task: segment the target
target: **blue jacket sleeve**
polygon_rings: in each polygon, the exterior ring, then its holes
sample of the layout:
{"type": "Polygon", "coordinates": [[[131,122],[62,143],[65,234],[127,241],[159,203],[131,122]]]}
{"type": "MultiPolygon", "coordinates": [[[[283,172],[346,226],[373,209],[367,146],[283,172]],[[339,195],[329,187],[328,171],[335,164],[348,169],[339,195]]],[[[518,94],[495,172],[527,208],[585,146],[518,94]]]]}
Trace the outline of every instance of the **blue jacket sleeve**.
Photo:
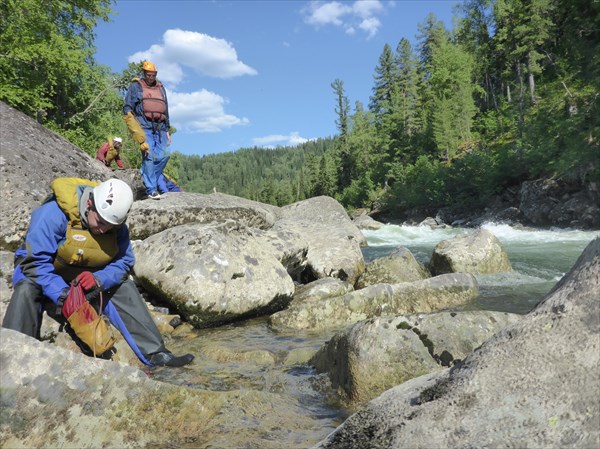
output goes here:
{"type": "Polygon", "coordinates": [[[115,258],[107,265],[102,269],[94,272],[94,275],[104,290],[114,287],[122,283],[127,277],[134,265],[135,261],[130,239],[128,227],[124,225],[117,230],[119,252],[115,258]]]}
{"type": "Polygon", "coordinates": [[[65,237],[68,222],[66,216],[54,200],[42,205],[32,213],[30,225],[25,238],[24,246],[15,253],[19,264],[14,270],[18,278],[19,271],[25,276],[40,286],[44,295],[56,303],[63,290],[70,287],[55,271],[53,263],[59,245],[65,237]]]}
{"type": "Polygon", "coordinates": [[[133,81],[130,85],[125,97],[124,105],[123,110],[123,115],[127,115],[128,112],[132,112],[133,115],[137,117],[141,114],[141,110],[137,110],[137,106],[141,104],[141,87],[137,81],[133,81]]]}
{"type": "Polygon", "coordinates": [[[166,128],[165,130],[168,132],[170,128],[170,123],[169,108],[167,95],[166,90],[163,85],[163,93],[165,101],[166,107],[166,119],[164,125],[166,128]]]}

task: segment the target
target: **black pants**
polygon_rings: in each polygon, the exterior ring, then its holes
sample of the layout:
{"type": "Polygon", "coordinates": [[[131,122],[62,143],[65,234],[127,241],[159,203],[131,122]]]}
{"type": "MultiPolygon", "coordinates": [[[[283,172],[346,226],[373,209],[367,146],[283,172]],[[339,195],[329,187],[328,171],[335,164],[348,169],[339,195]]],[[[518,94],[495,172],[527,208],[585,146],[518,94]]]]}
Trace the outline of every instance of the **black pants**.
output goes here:
{"type": "MultiPolygon", "coordinates": [[[[125,326],[125,332],[119,329],[135,352],[135,345],[145,357],[156,352],[161,352],[166,350],[163,339],[144,302],[144,301],[132,280],[127,280],[119,286],[103,294],[105,302],[110,300],[120,318],[125,326]]],[[[28,279],[23,279],[16,284],[2,324],[3,327],[14,330],[39,339],[42,319],[42,313],[45,306],[49,311],[55,307],[51,300],[44,296],[40,287],[28,279]]]]}

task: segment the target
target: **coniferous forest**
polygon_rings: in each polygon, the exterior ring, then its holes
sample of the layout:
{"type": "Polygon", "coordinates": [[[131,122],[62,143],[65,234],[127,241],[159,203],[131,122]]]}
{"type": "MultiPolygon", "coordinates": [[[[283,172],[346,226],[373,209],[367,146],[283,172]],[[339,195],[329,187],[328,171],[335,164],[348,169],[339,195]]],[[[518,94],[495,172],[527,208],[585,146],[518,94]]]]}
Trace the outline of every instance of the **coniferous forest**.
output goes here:
{"type": "MultiPolygon", "coordinates": [[[[459,5],[452,30],[431,15],[422,19],[416,41],[405,35],[383,46],[373,77],[369,105],[350,99],[345,92],[343,79],[331,80],[331,108],[335,110],[337,134],[296,146],[272,149],[252,148],[200,157],[174,153],[166,171],[187,191],[207,193],[215,190],[280,206],[320,194],[336,197],[347,209],[362,208],[385,210],[393,217],[413,208],[433,210],[440,207],[471,210],[485,206],[493,197],[530,179],[551,178],[576,187],[600,180],[600,2],[587,0],[466,0],[459,5]]],[[[140,70],[132,64],[119,74],[96,64],[93,30],[98,21],[108,21],[111,0],[80,0],[75,8],[69,0],[6,0],[0,4],[0,99],[43,123],[93,156],[109,129],[129,138],[121,118],[122,97],[130,79],[140,70]]],[[[139,152],[133,150],[123,155],[129,167],[139,167],[139,152]]]]}

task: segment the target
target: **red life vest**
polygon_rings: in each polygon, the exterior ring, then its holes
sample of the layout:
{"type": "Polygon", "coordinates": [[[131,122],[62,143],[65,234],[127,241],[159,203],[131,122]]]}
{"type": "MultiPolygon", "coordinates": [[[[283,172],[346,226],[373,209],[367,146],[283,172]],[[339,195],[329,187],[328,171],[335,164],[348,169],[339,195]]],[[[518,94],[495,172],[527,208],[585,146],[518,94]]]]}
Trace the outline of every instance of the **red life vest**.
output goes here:
{"type": "Polygon", "coordinates": [[[155,122],[161,122],[167,120],[167,104],[162,83],[157,80],[154,86],[148,86],[145,80],[140,80],[136,80],[139,82],[142,88],[142,107],[144,112],[144,116],[149,120],[155,122]]]}

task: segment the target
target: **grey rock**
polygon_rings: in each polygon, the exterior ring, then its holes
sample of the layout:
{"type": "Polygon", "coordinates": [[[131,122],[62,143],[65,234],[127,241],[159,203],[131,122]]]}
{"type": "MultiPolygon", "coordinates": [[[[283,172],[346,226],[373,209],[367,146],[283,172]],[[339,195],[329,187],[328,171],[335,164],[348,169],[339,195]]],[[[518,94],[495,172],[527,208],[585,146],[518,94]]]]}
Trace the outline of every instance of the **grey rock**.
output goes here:
{"type": "Polygon", "coordinates": [[[233,220],[246,226],[261,229],[268,229],[272,227],[276,220],[279,208],[245,199],[220,193],[214,194],[205,194],[182,192],[178,192],[166,196],[158,201],[150,199],[135,202],[132,208],[127,221],[132,239],[144,239],[169,228],[185,224],[200,223],[224,222],[228,220],[233,220]]]}
{"type": "Polygon", "coordinates": [[[364,271],[365,265],[360,246],[366,245],[366,239],[357,227],[352,222],[342,206],[333,198],[320,196],[295,203],[281,208],[281,217],[273,227],[274,231],[283,229],[295,232],[303,237],[308,244],[307,261],[307,269],[302,283],[307,283],[325,277],[336,277],[353,285],[364,271]]]}
{"type": "Polygon", "coordinates": [[[323,278],[304,285],[298,285],[295,291],[293,301],[297,303],[305,301],[316,301],[324,299],[343,295],[353,290],[352,286],[347,283],[336,278],[323,278]]]}
{"type": "Polygon", "coordinates": [[[245,317],[257,316],[281,309],[290,301],[294,291],[293,281],[269,245],[262,244],[249,229],[230,221],[225,223],[180,225],[153,235],[135,246],[136,263],[134,268],[137,278],[145,288],[164,299],[198,328],[211,327],[238,320],[245,317]]]}
{"type": "Polygon", "coordinates": [[[387,391],[349,418],[314,449],[386,449],[443,447],[448,448],[499,447],[595,448],[600,446],[600,378],[598,371],[600,360],[600,238],[596,238],[588,246],[573,267],[539,304],[534,310],[517,322],[504,328],[453,368],[413,379],[387,391]]]}
{"type": "Polygon", "coordinates": [[[481,229],[440,242],[434,248],[429,267],[433,275],[456,272],[466,272],[474,274],[488,274],[511,271],[512,269],[507,253],[499,240],[489,231],[485,229],[481,229]]]}
{"type": "Polygon", "coordinates": [[[343,397],[355,407],[377,396],[386,390],[415,377],[459,363],[483,342],[501,329],[521,319],[521,315],[499,312],[479,311],[445,312],[409,315],[393,317],[384,317],[362,321],[351,326],[333,337],[311,360],[318,372],[327,372],[334,386],[343,392],[343,397]]]}
{"type": "Polygon", "coordinates": [[[29,225],[30,214],[50,193],[49,182],[58,177],[77,177],[100,181],[110,178],[113,173],[107,167],[55,133],[45,128],[29,117],[0,101],[0,121],[2,128],[2,152],[0,156],[0,235],[0,248],[13,251],[18,247],[29,225]]]}
{"type": "Polygon", "coordinates": [[[597,229],[600,225],[600,204],[598,191],[596,183],[590,181],[586,189],[573,191],[572,187],[555,180],[538,180],[524,182],[519,193],[520,201],[519,207],[528,223],[537,226],[553,226],[585,228],[597,229]]]}
{"type": "Polygon", "coordinates": [[[269,324],[276,329],[331,329],[340,328],[359,321],[374,317],[422,312],[426,313],[464,304],[476,298],[479,293],[477,281],[473,275],[465,273],[453,273],[439,276],[420,281],[395,284],[377,284],[337,297],[293,303],[286,309],[269,316],[269,324]]]}
{"type": "Polygon", "coordinates": [[[375,259],[366,265],[366,269],[357,282],[356,287],[358,289],[371,285],[382,283],[392,284],[404,282],[410,282],[425,279],[431,277],[431,274],[426,267],[415,259],[413,254],[406,248],[402,247],[398,247],[389,255],[375,259]]]}
{"type": "MultiPolygon", "coordinates": [[[[2,425],[0,429],[0,445],[4,448],[22,447],[91,449],[104,447],[129,449],[148,447],[214,447],[226,449],[245,447],[259,447],[263,449],[279,449],[291,431],[299,435],[314,434],[314,424],[300,404],[288,401],[282,403],[280,395],[248,389],[212,392],[178,386],[152,380],[141,370],[122,363],[95,359],[36,340],[14,331],[0,328],[0,411],[2,415],[2,425]],[[269,429],[269,439],[265,438],[264,429],[269,429]]],[[[261,353],[219,355],[266,366],[272,363],[273,357],[266,352],[261,353]]]]}
{"type": "Polygon", "coordinates": [[[359,229],[372,230],[376,230],[380,229],[386,225],[378,221],[366,214],[362,214],[357,217],[353,218],[353,222],[359,229]]]}

